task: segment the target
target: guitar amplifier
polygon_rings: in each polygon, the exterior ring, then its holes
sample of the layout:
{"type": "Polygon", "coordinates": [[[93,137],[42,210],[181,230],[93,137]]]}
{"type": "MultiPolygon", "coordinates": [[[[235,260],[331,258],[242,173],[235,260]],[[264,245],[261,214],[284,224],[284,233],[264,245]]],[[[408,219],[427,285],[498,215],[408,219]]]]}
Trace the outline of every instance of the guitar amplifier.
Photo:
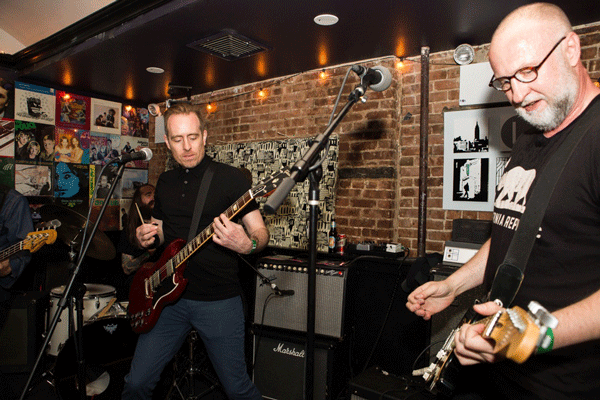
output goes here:
{"type": "MultiPolygon", "coordinates": [[[[280,290],[293,290],[294,294],[290,296],[275,296],[270,286],[265,284],[258,278],[256,283],[254,323],[260,325],[302,332],[306,332],[307,304],[308,264],[307,260],[286,256],[276,255],[259,259],[257,265],[259,272],[275,283],[280,290]]],[[[345,261],[337,260],[318,260],[316,267],[316,297],[315,334],[338,338],[342,338],[344,333],[344,311],[346,303],[345,299],[349,270],[345,261]]]]}

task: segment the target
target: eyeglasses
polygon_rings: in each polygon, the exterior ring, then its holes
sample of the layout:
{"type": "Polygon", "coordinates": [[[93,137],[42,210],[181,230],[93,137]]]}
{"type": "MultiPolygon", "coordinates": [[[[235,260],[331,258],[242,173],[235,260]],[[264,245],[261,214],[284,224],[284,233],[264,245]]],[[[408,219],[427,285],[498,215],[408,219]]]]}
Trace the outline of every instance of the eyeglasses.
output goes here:
{"type": "Polygon", "coordinates": [[[534,81],[538,76],[538,71],[544,63],[550,56],[559,45],[567,36],[563,36],[553,47],[543,60],[536,66],[530,67],[526,67],[519,70],[513,75],[508,77],[501,77],[497,78],[493,76],[492,77],[489,83],[489,86],[499,91],[505,92],[511,89],[511,83],[512,77],[523,83],[529,83],[534,81]]]}

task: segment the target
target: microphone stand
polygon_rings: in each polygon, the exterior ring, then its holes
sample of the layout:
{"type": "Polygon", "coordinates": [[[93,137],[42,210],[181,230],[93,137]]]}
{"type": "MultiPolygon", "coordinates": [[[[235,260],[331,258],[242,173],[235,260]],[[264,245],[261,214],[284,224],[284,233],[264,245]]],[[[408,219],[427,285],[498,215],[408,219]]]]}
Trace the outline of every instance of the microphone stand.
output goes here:
{"type": "MultiPolygon", "coordinates": [[[[77,328],[74,336],[77,361],[77,380],[81,400],[87,400],[86,389],[86,368],[83,350],[83,299],[86,289],[85,285],[78,280],[81,267],[84,257],[90,246],[109,201],[112,197],[116,186],[115,183],[123,177],[125,163],[121,163],[118,171],[111,184],[108,195],[105,199],[99,213],[96,221],[90,233],[89,238],[86,237],[87,228],[91,214],[89,211],[87,220],[83,228],[82,244],[76,264],[71,261],[72,273],[69,281],[58,304],[58,307],[52,319],[49,330],[46,332],[44,342],[39,352],[34,365],[19,399],[23,400],[30,386],[36,371],[57,325],[60,316],[65,308],[71,303],[72,292],[75,292],[76,304],[76,310],[77,328]]],[[[96,196],[94,192],[90,206],[90,211],[96,196]]]]}
{"type": "Polygon", "coordinates": [[[315,138],[311,146],[301,159],[297,161],[290,171],[290,176],[283,181],[267,200],[263,207],[266,213],[273,214],[283,202],[296,183],[303,182],[310,173],[309,211],[309,253],[307,295],[307,334],[305,368],[305,377],[304,398],[308,400],[313,399],[314,379],[314,350],[315,336],[316,292],[317,221],[319,200],[319,191],[318,187],[322,174],[321,166],[310,170],[318,160],[320,152],[324,149],[330,135],[355,103],[360,100],[365,101],[362,97],[366,90],[367,84],[361,84],[354,89],[349,96],[346,104],[322,134],[315,138]]]}

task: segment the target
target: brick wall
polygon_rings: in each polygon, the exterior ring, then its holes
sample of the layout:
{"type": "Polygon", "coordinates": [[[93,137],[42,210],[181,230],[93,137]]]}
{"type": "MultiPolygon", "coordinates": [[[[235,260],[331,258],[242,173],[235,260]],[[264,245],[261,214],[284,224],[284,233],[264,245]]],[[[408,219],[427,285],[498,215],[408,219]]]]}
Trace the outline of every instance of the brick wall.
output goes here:
{"type": "MultiPolygon", "coordinates": [[[[394,58],[386,57],[360,65],[383,65],[391,69],[394,79],[392,86],[384,92],[367,91],[367,102],[355,104],[334,132],[340,136],[339,174],[336,192],[336,219],[339,232],[346,234],[350,242],[370,241],[403,243],[415,254],[417,248],[419,188],[420,112],[420,56],[408,58],[402,67],[396,67],[394,58]]],[[[329,77],[324,80],[318,77],[318,70],[292,76],[250,84],[194,97],[192,102],[200,104],[214,103],[218,108],[206,116],[209,129],[209,144],[314,137],[323,132],[327,126],[332,108],[348,67],[341,66],[325,70],[329,77]],[[258,99],[257,92],[264,87],[269,95],[265,99],[258,99]]],[[[450,238],[453,220],[458,218],[491,219],[491,213],[442,210],[443,163],[443,111],[459,110],[459,68],[452,59],[452,50],[430,54],[429,117],[427,191],[426,252],[442,252],[444,242],[450,238]]],[[[600,78],[600,23],[577,28],[582,44],[582,58],[592,77],[600,78]]],[[[165,167],[166,146],[153,144],[153,121],[151,121],[151,147],[155,155],[150,164],[150,181],[154,183],[165,167]]],[[[345,104],[348,94],[358,82],[358,78],[350,74],[338,111],[345,104]]],[[[476,47],[475,62],[486,61],[488,45],[476,47]]]]}

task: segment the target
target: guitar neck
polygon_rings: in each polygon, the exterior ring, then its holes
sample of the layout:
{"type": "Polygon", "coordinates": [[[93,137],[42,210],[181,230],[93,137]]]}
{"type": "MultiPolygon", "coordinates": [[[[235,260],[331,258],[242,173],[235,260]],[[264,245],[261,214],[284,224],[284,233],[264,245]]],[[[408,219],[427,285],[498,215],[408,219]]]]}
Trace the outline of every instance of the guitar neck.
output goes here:
{"type": "MultiPolygon", "coordinates": [[[[200,248],[205,243],[214,235],[214,223],[212,223],[188,243],[174,256],[169,261],[174,271],[180,266],[200,248]]],[[[223,213],[226,217],[230,220],[236,215],[254,198],[252,190],[249,190],[223,213]]]]}
{"type": "Polygon", "coordinates": [[[3,261],[9,258],[20,251],[23,250],[23,244],[26,239],[24,240],[12,245],[5,249],[0,252],[0,261],[3,261]]]}

